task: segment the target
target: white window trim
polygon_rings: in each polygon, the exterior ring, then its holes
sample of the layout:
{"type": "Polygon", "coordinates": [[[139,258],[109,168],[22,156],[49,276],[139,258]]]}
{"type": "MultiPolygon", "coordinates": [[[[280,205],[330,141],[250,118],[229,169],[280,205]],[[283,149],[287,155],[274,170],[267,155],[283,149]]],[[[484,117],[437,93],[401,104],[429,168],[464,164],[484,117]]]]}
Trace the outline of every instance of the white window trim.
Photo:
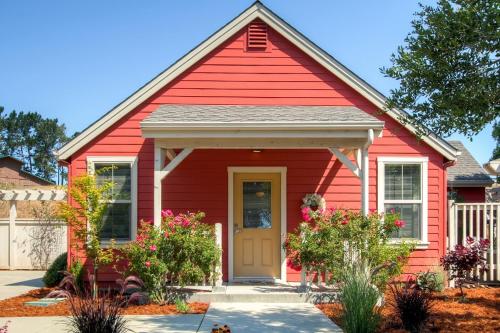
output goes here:
{"type": "MultiPolygon", "coordinates": [[[[421,168],[422,190],[421,189],[422,200],[397,200],[398,203],[422,203],[422,208],[421,217],[422,221],[421,226],[421,238],[417,242],[417,249],[425,249],[429,247],[428,234],[428,157],[414,157],[392,156],[377,157],[377,210],[381,213],[385,211],[384,204],[387,203],[396,202],[393,200],[385,200],[385,164],[420,164],[421,168]]],[[[404,240],[409,240],[413,241],[416,239],[401,239],[392,239],[391,243],[397,244],[404,240]]]]}
{"type": "MultiPolygon", "coordinates": [[[[138,187],[138,160],[137,156],[88,156],[87,159],[87,169],[89,174],[94,174],[94,167],[95,163],[130,163],[131,167],[131,216],[130,235],[131,241],[135,240],[137,235],[137,209],[138,187]]],[[[118,244],[124,244],[130,242],[127,240],[116,240],[115,243],[118,244]]],[[[111,242],[106,240],[101,243],[104,245],[109,245],[111,242]]],[[[114,200],[118,203],[123,200],[114,200]]]]}

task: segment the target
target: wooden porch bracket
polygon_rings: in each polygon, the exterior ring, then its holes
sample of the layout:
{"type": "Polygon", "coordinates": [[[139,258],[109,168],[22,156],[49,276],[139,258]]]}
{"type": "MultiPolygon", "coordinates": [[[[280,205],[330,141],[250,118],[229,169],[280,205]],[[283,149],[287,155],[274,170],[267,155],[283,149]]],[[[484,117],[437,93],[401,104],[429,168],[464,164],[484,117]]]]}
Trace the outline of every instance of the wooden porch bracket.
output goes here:
{"type": "Polygon", "coordinates": [[[158,227],[161,223],[162,195],[162,188],[161,184],[162,180],[182,162],[193,150],[193,148],[185,148],[177,155],[173,149],[165,149],[155,142],[154,155],[155,159],[154,166],[154,225],[158,227]],[[171,161],[164,165],[164,164],[167,157],[171,161]]]}
{"type": "Polygon", "coordinates": [[[341,151],[339,149],[335,148],[329,148],[332,154],[338,158],[356,177],[360,178],[361,174],[360,170],[359,165],[360,164],[356,165],[349,159],[348,155],[352,152],[351,150],[347,150],[341,151]]]}

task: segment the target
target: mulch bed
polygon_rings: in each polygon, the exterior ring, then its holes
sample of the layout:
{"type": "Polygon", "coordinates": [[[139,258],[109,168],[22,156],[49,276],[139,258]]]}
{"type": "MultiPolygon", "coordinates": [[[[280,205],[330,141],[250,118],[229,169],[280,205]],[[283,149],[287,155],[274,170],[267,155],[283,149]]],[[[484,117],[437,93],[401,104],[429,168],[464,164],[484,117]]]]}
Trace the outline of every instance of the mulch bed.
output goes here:
{"type": "MultiPolygon", "coordinates": [[[[24,306],[25,302],[38,300],[46,296],[52,290],[47,288],[35,289],[23,295],[3,300],[0,300],[0,317],[14,317],[37,316],[66,316],[70,314],[68,301],[64,301],[56,304],[45,307],[24,306]]],[[[163,315],[182,314],[176,310],[175,305],[165,305],[149,304],[147,305],[131,305],[123,309],[123,315],[163,315]]],[[[206,312],[208,308],[208,304],[195,302],[189,304],[190,309],[189,314],[202,314],[206,312]]]]}
{"type": "MultiPolygon", "coordinates": [[[[425,328],[425,332],[500,332],[500,288],[477,288],[473,289],[465,289],[467,297],[467,303],[458,303],[459,295],[458,289],[448,289],[443,292],[434,295],[433,302],[432,315],[425,328]]],[[[401,326],[399,320],[389,305],[382,308],[382,321],[379,330],[381,332],[401,333],[406,332],[401,326]]],[[[322,304],[317,307],[324,312],[331,320],[341,326],[341,308],[339,304],[322,304]]],[[[385,300],[390,301],[391,295],[387,292],[385,300]]]]}

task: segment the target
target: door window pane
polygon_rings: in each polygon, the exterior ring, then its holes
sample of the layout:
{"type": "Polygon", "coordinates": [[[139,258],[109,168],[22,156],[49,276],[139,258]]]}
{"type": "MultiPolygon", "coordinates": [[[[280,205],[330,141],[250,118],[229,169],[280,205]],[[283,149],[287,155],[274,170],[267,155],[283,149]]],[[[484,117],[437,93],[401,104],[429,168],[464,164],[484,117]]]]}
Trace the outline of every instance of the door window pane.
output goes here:
{"type": "Polygon", "coordinates": [[[243,182],[243,228],[272,228],[271,211],[271,182],[265,181],[247,182],[243,182]]]}

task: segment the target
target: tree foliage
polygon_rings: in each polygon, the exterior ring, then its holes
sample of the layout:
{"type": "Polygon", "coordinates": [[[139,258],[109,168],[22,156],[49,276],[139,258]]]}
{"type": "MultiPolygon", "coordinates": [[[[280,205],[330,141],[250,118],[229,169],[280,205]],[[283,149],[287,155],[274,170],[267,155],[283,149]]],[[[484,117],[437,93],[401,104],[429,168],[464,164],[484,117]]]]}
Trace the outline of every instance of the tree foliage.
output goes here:
{"type": "Polygon", "coordinates": [[[416,126],[422,135],[427,132],[427,128],[442,136],[447,136],[456,132],[471,137],[481,131],[487,124],[498,120],[500,114],[499,59],[500,32],[499,28],[500,4],[499,0],[438,0],[436,7],[421,5],[421,11],[415,14],[415,18],[412,22],[413,31],[406,37],[404,46],[400,46],[397,51],[391,58],[392,66],[381,70],[384,74],[399,81],[400,87],[392,90],[387,102],[387,108],[397,108],[407,111],[407,115],[402,116],[402,120],[416,126]]]}
{"type": "Polygon", "coordinates": [[[99,268],[104,265],[112,263],[114,259],[114,245],[112,241],[110,248],[103,248],[101,242],[101,232],[104,224],[104,220],[108,207],[108,203],[111,198],[112,188],[114,184],[110,181],[105,181],[102,183],[98,183],[95,175],[86,174],[72,179],[72,185],[69,190],[69,194],[70,202],[61,202],[59,212],[61,217],[64,218],[70,227],[73,237],[77,239],[71,242],[73,249],[71,260],[73,265],[79,258],[73,258],[73,254],[77,256],[81,246],[83,246],[86,256],[91,262],[93,269],[92,284],[92,293],[95,298],[97,295],[97,276],[99,268]]]}
{"type": "Polygon", "coordinates": [[[66,135],[66,129],[64,124],[59,123],[58,119],[54,119],[44,118],[39,114],[35,112],[22,112],[12,111],[6,114],[3,107],[0,107],[0,155],[9,155],[18,158],[24,162],[23,169],[39,177],[50,180],[55,178],[57,171],[57,161],[54,152],[70,139],[66,135]]]}

